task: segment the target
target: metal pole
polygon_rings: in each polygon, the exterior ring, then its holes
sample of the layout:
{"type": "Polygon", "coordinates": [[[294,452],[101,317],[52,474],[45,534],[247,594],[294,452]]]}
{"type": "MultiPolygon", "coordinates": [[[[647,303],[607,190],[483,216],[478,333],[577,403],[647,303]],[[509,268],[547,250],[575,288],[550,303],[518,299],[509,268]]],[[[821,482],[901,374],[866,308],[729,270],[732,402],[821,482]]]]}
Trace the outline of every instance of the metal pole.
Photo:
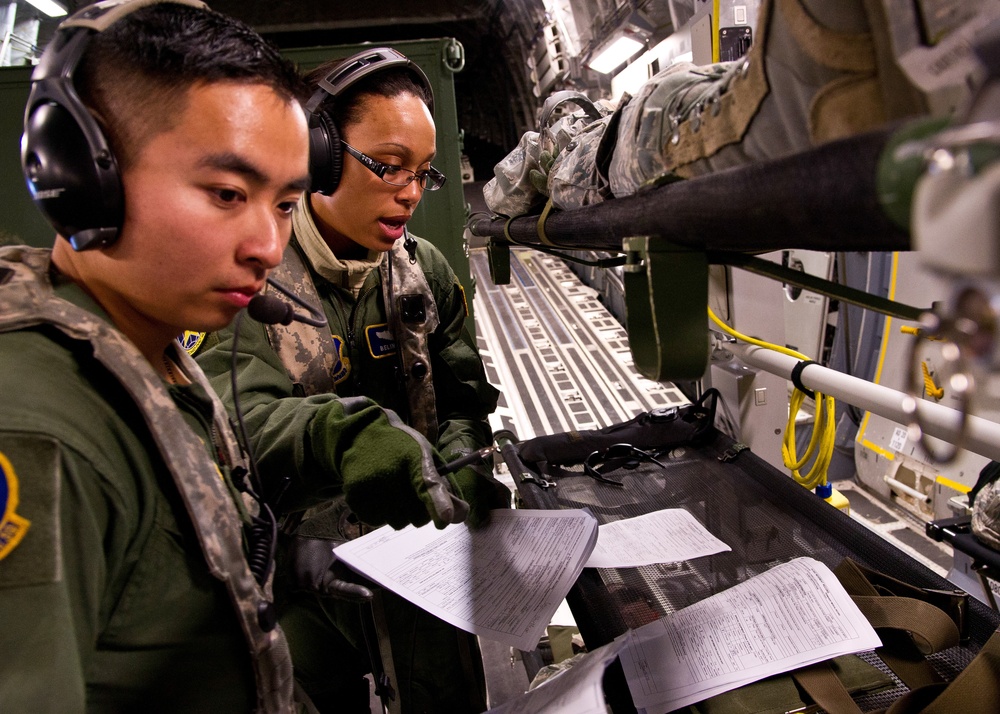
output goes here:
{"type": "Polygon", "coordinates": [[[8,66],[11,64],[7,58],[10,47],[11,38],[14,30],[17,6],[15,2],[11,2],[0,13],[0,30],[3,36],[3,42],[0,46],[0,66],[8,66]]]}
{"type": "MultiPolygon", "coordinates": [[[[904,425],[910,421],[910,417],[902,405],[909,397],[905,393],[836,371],[817,364],[811,364],[802,369],[800,377],[803,385],[904,425]]],[[[961,444],[967,450],[1000,461],[1000,424],[969,414],[961,444]]],[[[800,360],[765,348],[739,343],[725,345],[731,351],[747,364],[790,380],[792,370],[800,360]]],[[[949,407],[923,400],[920,405],[923,429],[927,435],[951,442],[959,432],[962,414],[949,407]]]]}

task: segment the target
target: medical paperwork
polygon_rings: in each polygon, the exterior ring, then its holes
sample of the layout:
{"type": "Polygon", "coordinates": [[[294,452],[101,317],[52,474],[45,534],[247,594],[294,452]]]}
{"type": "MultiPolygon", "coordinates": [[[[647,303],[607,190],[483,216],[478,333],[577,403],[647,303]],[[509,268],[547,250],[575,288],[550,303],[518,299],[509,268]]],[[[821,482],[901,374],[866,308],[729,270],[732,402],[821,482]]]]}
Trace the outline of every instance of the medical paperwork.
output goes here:
{"type": "Polygon", "coordinates": [[[351,568],[458,628],[525,650],[534,650],[557,608],[575,582],[594,547],[598,531],[596,518],[584,510],[494,510],[487,526],[473,531],[462,523],[439,530],[429,524],[420,528],[409,527],[396,531],[387,526],[335,548],[336,556],[351,568]]]}
{"type": "Polygon", "coordinates": [[[625,634],[615,641],[625,641],[620,656],[635,706],[642,714],[662,714],[760,679],[838,656],[873,649],[882,645],[876,633],[828,567],[812,558],[799,558],[783,564],[713,596],[625,634]]]}
{"type": "Polygon", "coordinates": [[[622,645],[618,640],[573,659],[572,666],[524,694],[497,707],[489,710],[489,714],[607,714],[602,682],[605,669],[617,657],[622,645]]]}
{"type": "Polygon", "coordinates": [[[714,536],[685,509],[664,509],[632,518],[607,523],[600,526],[597,544],[585,567],[615,568],[620,567],[636,567],[659,563],[673,563],[731,550],[729,546],[714,536]]]}

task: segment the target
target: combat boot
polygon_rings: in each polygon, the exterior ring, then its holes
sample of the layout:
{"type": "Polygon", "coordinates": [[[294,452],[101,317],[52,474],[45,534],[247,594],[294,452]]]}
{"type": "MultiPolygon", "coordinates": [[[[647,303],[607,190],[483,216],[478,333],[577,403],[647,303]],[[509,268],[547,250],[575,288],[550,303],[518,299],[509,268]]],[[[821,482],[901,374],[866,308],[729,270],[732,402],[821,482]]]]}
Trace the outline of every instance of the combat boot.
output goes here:
{"type": "Polygon", "coordinates": [[[975,32],[1000,14],[1000,4],[994,0],[956,2],[930,19],[922,16],[917,3],[898,0],[764,0],[760,8],[756,40],[747,55],[738,61],[702,67],[686,64],[671,66],[649,80],[623,109],[609,175],[610,187],[616,198],[634,193],[641,185],[668,177],[686,178],[797,153],[827,141],[859,134],[906,117],[951,114],[964,99],[980,67],[970,48],[975,32]]]}

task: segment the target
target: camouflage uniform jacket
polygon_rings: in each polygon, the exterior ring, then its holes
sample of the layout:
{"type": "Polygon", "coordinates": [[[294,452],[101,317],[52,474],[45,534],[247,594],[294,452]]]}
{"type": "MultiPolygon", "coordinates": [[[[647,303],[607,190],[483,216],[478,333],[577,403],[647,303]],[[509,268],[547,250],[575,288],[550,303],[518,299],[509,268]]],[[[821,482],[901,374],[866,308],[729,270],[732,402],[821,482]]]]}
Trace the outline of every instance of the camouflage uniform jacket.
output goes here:
{"type": "Polygon", "coordinates": [[[0,604],[4,675],[0,679],[0,711],[176,711],[207,712],[288,711],[291,697],[291,666],[281,628],[264,632],[256,622],[256,606],[271,593],[253,583],[243,553],[240,528],[247,514],[229,481],[227,463],[236,463],[231,440],[220,439],[219,405],[187,355],[177,355],[194,384],[169,389],[82,289],[49,270],[49,251],[17,247],[0,250],[0,482],[0,604]]]}
{"type": "MultiPolygon", "coordinates": [[[[437,413],[438,435],[435,444],[446,461],[491,443],[491,431],[486,417],[496,408],[498,393],[489,383],[473,339],[465,325],[467,314],[464,291],[443,254],[427,240],[417,238],[416,260],[423,271],[438,313],[439,326],[428,338],[437,413]]],[[[266,327],[248,318],[241,321],[237,352],[240,402],[264,478],[276,471],[283,471],[294,480],[314,474],[321,458],[311,455],[306,438],[312,416],[327,403],[326,395],[306,396],[293,382],[268,338],[266,327]]],[[[327,280],[307,264],[328,321],[337,353],[332,371],[338,397],[364,396],[405,417],[409,407],[406,390],[399,376],[396,346],[389,331],[379,270],[370,271],[356,299],[350,291],[327,280]]],[[[230,379],[233,327],[206,338],[196,357],[218,393],[232,406],[230,379]]],[[[298,508],[302,503],[285,501],[281,508],[298,508]]]]}

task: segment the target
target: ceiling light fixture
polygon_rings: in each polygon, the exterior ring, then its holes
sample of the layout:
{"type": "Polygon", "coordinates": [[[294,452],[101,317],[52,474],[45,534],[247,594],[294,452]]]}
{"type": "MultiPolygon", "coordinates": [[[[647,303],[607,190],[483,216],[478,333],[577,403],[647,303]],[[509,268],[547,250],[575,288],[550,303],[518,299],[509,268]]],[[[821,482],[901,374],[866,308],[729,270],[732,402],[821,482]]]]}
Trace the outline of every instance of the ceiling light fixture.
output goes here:
{"type": "Polygon", "coordinates": [[[604,74],[609,73],[645,47],[643,43],[629,36],[621,35],[587,64],[591,69],[604,74]]]}
{"type": "Polygon", "coordinates": [[[67,9],[53,0],[27,0],[27,2],[43,13],[50,17],[61,17],[67,15],[67,9]]]}

